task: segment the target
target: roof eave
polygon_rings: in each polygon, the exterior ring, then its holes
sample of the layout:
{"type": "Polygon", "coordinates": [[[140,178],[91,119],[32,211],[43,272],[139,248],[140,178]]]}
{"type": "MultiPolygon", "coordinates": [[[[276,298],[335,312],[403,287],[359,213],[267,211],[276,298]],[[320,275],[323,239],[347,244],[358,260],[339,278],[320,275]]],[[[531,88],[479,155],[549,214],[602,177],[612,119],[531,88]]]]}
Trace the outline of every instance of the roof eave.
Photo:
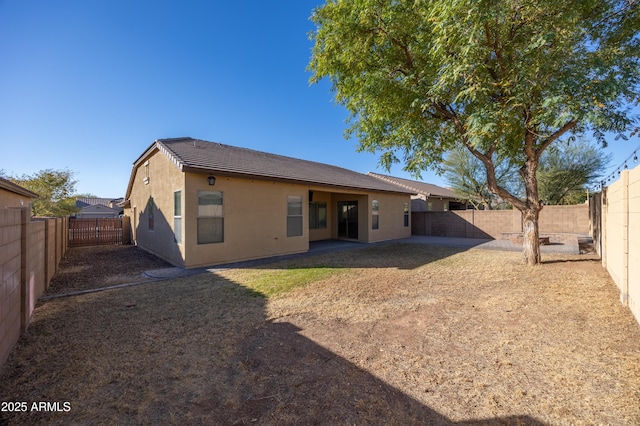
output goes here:
{"type": "Polygon", "coordinates": [[[27,189],[8,180],[4,179],[0,179],[0,187],[6,190],[14,193],[20,195],[31,198],[39,198],[39,195],[27,189]]]}
{"type": "Polygon", "coordinates": [[[357,191],[367,191],[408,195],[417,195],[416,193],[400,189],[393,189],[373,188],[362,186],[356,186],[342,185],[334,183],[322,181],[310,180],[287,178],[262,174],[243,173],[227,170],[215,169],[190,166],[182,164],[182,172],[209,174],[220,176],[233,177],[284,183],[308,185],[321,186],[338,189],[357,191]]]}

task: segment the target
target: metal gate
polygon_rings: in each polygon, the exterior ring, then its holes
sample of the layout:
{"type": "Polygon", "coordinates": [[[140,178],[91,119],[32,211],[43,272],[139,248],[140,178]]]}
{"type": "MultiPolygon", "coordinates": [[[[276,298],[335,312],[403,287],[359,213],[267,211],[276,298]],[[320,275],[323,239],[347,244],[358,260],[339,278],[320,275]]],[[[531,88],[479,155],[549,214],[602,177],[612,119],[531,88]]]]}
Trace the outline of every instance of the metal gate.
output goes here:
{"type": "Polygon", "coordinates": [[[69,247],[93,246],[98,245],[118,245],[130,243],[129,233],[129,217],[121,218],[69,218],[69,247]]]}

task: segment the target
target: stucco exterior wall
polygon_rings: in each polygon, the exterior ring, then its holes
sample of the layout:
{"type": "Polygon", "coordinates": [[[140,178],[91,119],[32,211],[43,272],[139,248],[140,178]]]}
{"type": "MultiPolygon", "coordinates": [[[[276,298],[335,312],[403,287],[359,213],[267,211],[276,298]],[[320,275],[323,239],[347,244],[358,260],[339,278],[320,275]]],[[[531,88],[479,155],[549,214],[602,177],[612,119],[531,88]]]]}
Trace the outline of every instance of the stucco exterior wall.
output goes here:
{"type": "Polygon", "coordinates": [[[337,237],[332,233],[332,229],[336,220],[336,214],[335,207],[332,203],[332,196],[330,192],[313,188],[311,190],[313,193],[313,202],[325,202],[327,207],[326,227],[319,229],[309,229],[309,241],[318,241],[331,239],[337,237]]]}
{"type": "MultiPolygon", "coordinates": [[[[180,190],[184,192],[184,184],[185,176],[174,163],[169,160],[167,156],[157,150],[146,160],[134,171],[133,182],[130,197],[130,207],[125,210],[125,215],[129,216],[134,240],[138,246],[176,265],[184,266],[184,245],[176,243],[173,227],[174,209],[174,192],[180,190]],[[153,229],[150,229],[150,217],[153,213],[153,229]]],[[[184,212],[184,194],[183,196],[183,208],[184,212]]]]}
{"type": "Polygon", "coordinates": [[[406,195],[386,194],[369,194],[368,199],[368,233],[367,242],[376,242],[400,238],[410,237],[411,233],[411,209],[410,211],[411,202],[410,197],[406,195]],[[371,222],[373,200],[377,200],[379,203],[378,217],[379,216],[379,229],[372,229],[371,222]],[[404,204],[408,202],[409,212],[409,221],[408,226],[404,226],[404,204]]]}
{"type": "Polygon", "coordinates": [[[31,207],[31,199],[23,195],[17,194],[13,192],[0,188],[0,206],[5,207],[31,207]]]}
{"type": "Polygon", "coordinates": [[[368,242],[368,233],[370,209],[368,196],[366,194],[358,193],[332,193],[332,213],[334,217],[332,225],[332,238],[340,238],[338,230],[338,213],[337,206],[339,202],[358,202],[358,241],[368,242]]]}
{"type": "Polygon", "coordinates": [[[409,194],[370,193],[364,190],[341,190],[315,185],[281,182],[212,173],[216,178],[214,186],[208,184],[208,174],[197,172],[183,172],[163,153],[156,149],[138,162],[139,166],[133,172],[132,184],[128,198],[130,203],[124,213],[131,218],[134,239],[138,246],[176,265],[191,268],[309,251],[309,241],[338,238],[338,201],[358,201],[358,241],[373,242],[410,236],[410,226],[404,227],[404,203],[411,203],[409,194]],[[220,191],[223,195],[223,242],[198,244],[198,191],[220,191]],[[287,196],[302,197],[302,236],[287,236],[287,196]],[[313,202],[327,202],[327,227],[320,229],[309,229],[309,210],[310,192],[313,192],[313,202]],[[174,194],[181,190],[181,240],[177,241],[174,227],[174,194]],[[380,228],[371,230],[371,202],[375,199],[379,201],[380,228]],[[153,213],[152,230],[149,222],[153,213]]]}
{"type": "Polygon", "coordinates": [[[303,252],[308,250],[309,235],[308,224],[308,187],[300,185],[218,176],[214,186],[208,186],[207,175],[190,173],[186,177],[186,189],[184,197],[185,207],[183,215],[185,248],[187,256],[187,267],[203,266],[264,257],[303,252]],[[197,219],[198,191],[223,191],[224,241],[220,243],[197,244],[197,219]],[[287,196],[302,196],[303,218],[303,236],[287,237],[287,196]]]}

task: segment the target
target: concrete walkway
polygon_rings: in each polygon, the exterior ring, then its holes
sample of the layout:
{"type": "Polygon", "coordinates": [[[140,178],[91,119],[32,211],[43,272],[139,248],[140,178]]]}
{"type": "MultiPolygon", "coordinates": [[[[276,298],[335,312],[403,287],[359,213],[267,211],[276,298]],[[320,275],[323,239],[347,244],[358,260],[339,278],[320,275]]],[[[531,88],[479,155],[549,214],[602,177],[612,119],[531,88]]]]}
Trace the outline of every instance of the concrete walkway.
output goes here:
{"type": "MultiPolygon", "coordinates": [[[[297,254],[277,256],[260,259],[236,262],[208,267],[190,269],[175,267],[146,271],[143,275],[148,278],[155,279],[169,279],[215,271],[236,268],[248,268],[278,262],[284,260],[289,260],[323,254],[347,251],[359,248],[396,243],[418,244],[466,249],[477,249],[511,251],[522,251],[522,247],[507,240],[498,240],[463,238],[424,236],[411,236],[411,237],[369,244],[358,242],[338,240],[331,240],[310,242],[308,252],[297,254]]],[[[552,244],[541,246],[541,253],[580,254],[578,245],[552,244]]]]}
{"type": "MultiPolygon", "coordinates": [[[[522,252],[522,245],[516,244],[508,240],[477,239],[469,238],[439,237],[433,236],[412,236],[406,239],[398,240],[402,242],[438,246],[468,248],[474,248],[491,250],[514,251],[522,252]]],[[[574,254],[579,254],[579,248],[578,244],[566,244],[552,243],[551,245],[540,245],[541,253],[574,254]]]]}

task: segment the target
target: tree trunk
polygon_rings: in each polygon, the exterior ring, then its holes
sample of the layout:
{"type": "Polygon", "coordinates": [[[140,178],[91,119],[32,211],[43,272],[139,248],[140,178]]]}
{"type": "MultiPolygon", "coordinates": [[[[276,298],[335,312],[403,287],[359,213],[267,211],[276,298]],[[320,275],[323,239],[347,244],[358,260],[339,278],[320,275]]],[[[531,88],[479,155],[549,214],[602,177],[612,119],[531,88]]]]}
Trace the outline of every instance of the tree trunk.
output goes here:
{"type": "Polygon", "coordinates": [[[539,238],[539,225],[538,227],[539,210],[535,208],[529,208],[529,209],[522,211],[523,229],[523,257],[524,263],[531,266],[540,264],[541,260],[539,238]]]}

